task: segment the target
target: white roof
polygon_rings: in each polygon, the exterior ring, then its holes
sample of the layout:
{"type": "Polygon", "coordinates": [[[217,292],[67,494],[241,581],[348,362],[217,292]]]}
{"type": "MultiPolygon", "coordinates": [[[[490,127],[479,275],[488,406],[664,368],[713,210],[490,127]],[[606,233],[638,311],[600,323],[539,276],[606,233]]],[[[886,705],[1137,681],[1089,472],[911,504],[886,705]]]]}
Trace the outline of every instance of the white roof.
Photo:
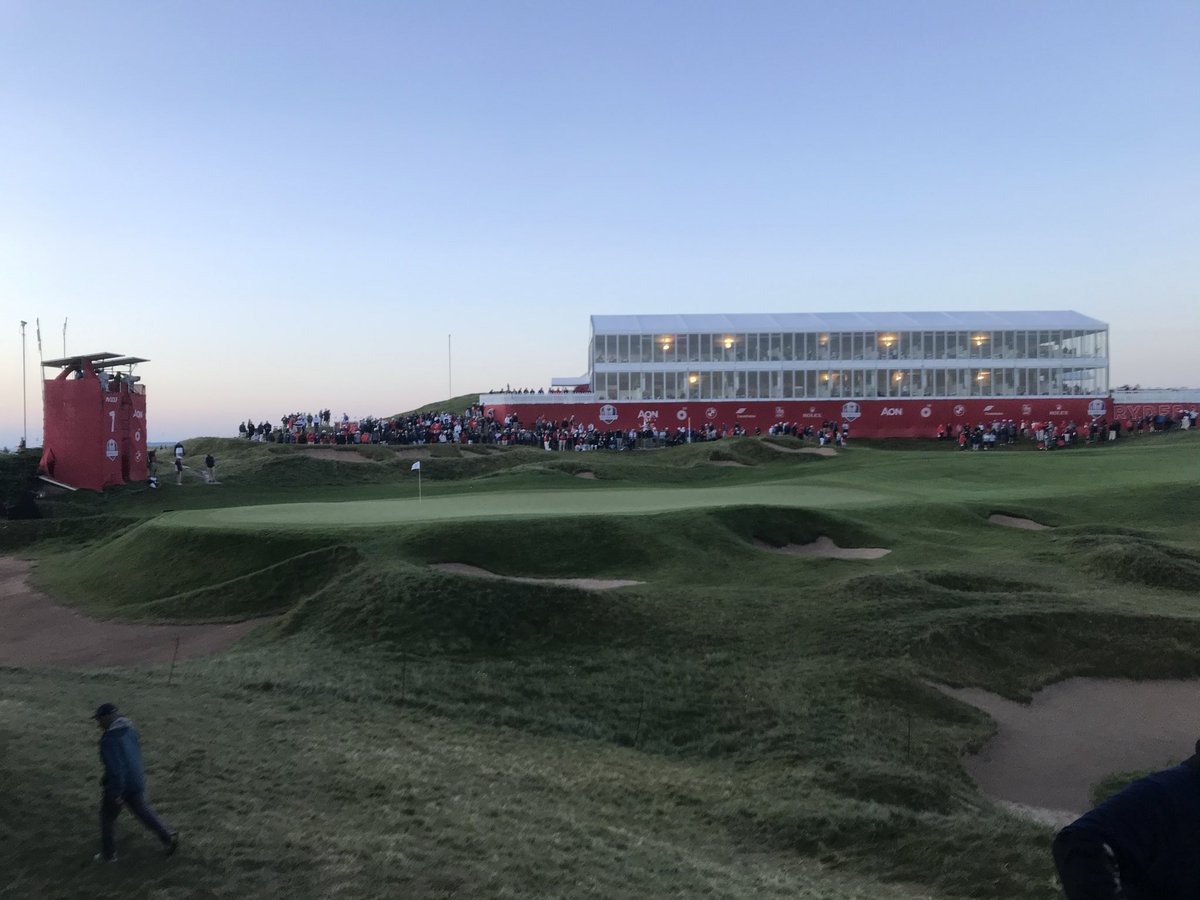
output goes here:
{"type": "Polygon", "coordinates": [[[879,312],[654,315],[592,315],[591,320],[593,334],[669,334],[694,333],[904,331],[971,330],[1107,330],[1108,324],[1073,311],[1027,311],[879,312]]]}

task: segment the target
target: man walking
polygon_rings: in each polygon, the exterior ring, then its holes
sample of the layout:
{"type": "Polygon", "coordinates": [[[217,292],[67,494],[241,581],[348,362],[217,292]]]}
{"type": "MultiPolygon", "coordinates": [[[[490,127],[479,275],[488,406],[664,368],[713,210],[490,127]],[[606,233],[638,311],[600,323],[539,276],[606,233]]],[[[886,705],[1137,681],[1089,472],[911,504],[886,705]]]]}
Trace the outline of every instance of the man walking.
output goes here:
{"type": "Polygon", "coordinates": [[[111,862],[116,860],[115,845],[115,822],[122,808],[127,807],[142,824],[156,835],[163,844],[168,857],[175,852],[178,844],[178,833],[163,821],[145,799],[145,779],[138,735],[130,720],[122,715],[113,703],[104,703],[98,708],[93,717],[102,731],[99,747],[104,769],[101,811],[101,852],[94,857],[98,861],[111,862]]]}
{"type": "Polygon", "coordinates": [[[211,452],[205,456],[205,464],[207,471],[207,482],[210,484],[216,484],[215,467],[216,463],[215,458],[211,452]]]}
{"type": "Polygon", "coordinates": [[[1191,900],[1200,896],[1200,865],[1196,864],[1200,840],[1200,740],[1196,746],[1197,753],[1179,765],[1139,779],[1062,830],[1053,843],[1053,856],[1067,900],[1191,900]]]}

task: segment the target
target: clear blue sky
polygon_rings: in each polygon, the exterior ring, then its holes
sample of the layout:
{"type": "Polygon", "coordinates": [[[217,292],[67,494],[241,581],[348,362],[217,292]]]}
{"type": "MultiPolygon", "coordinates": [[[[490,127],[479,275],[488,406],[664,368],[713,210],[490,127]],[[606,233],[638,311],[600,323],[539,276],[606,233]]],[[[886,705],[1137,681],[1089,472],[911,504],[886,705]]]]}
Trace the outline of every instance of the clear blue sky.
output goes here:
{"type": "Polygon", "coordinates": [[[0,0],[0,361],[0,444],[15,444],[21,427],[19,319],[29,319],[30,442],[40,442],[41,416],[33,321],[40,316],[47,357],[61,355],[64,317],[69,353],[105,350],[145,356],[152,440],[234,431],[237,420],[321,407],[381,415],[447,396],[447,334],[453,333],[454,392],[547,383],[551,375],[583,373],[590,313],[1070,308],[1111,322],[1114,384],[1200,385],[1200,4],[1189,2],[797,2],[101,3],[0,0]]]}

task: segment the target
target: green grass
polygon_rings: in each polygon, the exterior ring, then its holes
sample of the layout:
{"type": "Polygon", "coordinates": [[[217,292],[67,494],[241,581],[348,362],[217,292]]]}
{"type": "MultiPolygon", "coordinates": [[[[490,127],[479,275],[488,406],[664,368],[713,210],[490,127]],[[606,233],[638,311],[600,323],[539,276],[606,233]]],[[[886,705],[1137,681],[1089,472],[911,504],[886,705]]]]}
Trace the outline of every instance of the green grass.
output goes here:
{"type": "Polygon", "coordinates": [[[166,670],[0,671],[0,750],[14,792],[44,798],[0,822],[0,863],[10,896],[217,896],[1055,898],[1047,830],[1004,814],[977,793],[958,760],[991,733],[986,717],[935,692],[927,681],[977,685],[1020,699],[1046,683],[1076,675],[1200,676],[1200,612],[1188,584],[1200,553],[1195,435],[1171,435],[1053,454],[856,447],[832,459],[780,453],[750,439],[631,454],[445,449],[428,464],[420,504],[409,460],[377,447],[370,465],[311,460],[293,449],[230,441],[217,446],[222,484],[128,488],[46,504],[49,517],[4,545],[39,558],[39,580],[51,593],[96,615],[134,619],[225,619],[282,612],[230,652],[166,670]],[[126,705],[142,729],[154,800],[187,836],[179,857],[164,864],[144,836],[123,822],[123,864],[98,873],[81,867],[92,851],[95,760],[86,711],[110,697],[126,705]],[[645,584],[608,592],[477,579],[431,571],[434,562],[464,562],[514,576],[636,578],[645,584]],[[807,542],[825,534],[843,546],[889,546],[891,555],[874,561],[795,559],[756,546],[807,542]],[[987,523],[993,511],[1031,517],[1056,529],[1029,533],[987,523]],[[715,453],[745,464],[714,467],[715,453]]]}

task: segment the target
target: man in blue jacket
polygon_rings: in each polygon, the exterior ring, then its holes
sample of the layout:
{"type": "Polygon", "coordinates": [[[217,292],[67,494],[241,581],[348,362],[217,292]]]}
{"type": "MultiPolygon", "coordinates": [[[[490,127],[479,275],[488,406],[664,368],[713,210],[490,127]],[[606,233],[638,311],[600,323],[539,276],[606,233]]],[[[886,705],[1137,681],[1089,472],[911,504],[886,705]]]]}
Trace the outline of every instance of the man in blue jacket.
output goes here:
{"type": "Polygon", "coordinates": [[[1053,854],[1067,900],[1195,900],[1200,897],[1200,741],[1196,744],[1196,754],[1179,765],[1139,779],[1062,830],[1054,841],[1053,854]]]}
{"type": "Polygon", "coordinates": [[[139,740],[131,721],[120,713],[113,703],[103,703],[93,716],[102,732],[99,744],[100,754],[104,767],[102,802],[100,815],[102,850],[96,857],[97,861],[115,861],[115,821],[124,806],[163,842],[168,857],[177,849],[178,834],[162,820],[145,799],[145,778],[139,740]]]}

